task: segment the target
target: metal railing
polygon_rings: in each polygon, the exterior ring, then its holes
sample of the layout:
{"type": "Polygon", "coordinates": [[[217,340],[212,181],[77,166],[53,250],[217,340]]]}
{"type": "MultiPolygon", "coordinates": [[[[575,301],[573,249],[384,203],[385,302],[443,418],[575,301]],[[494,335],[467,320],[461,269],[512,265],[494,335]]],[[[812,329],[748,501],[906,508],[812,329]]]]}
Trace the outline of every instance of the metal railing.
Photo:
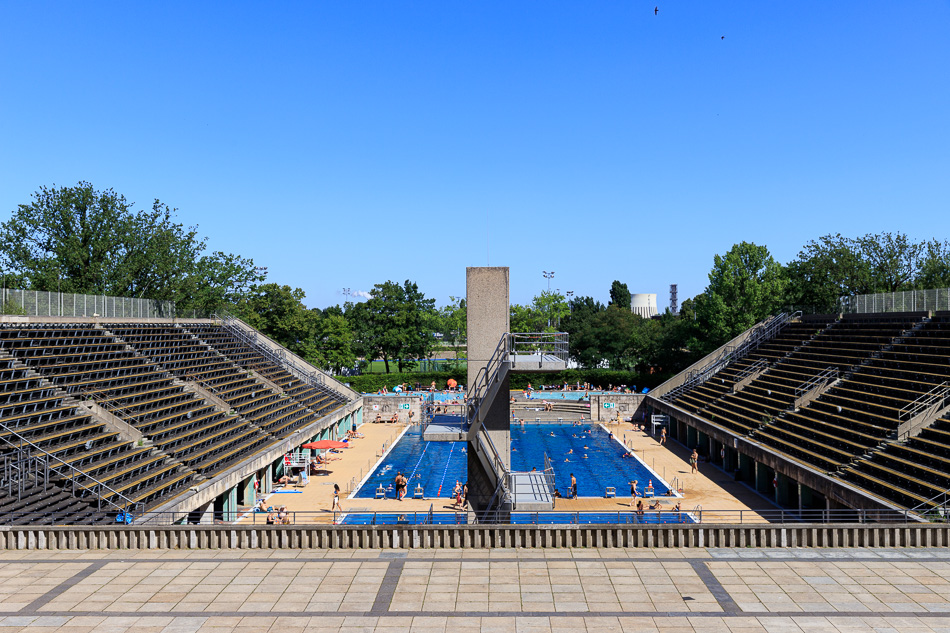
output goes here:
{"type": "Polygon", "coordinates": [[[3,314],[19,314],[27,316],[70,317],[134,318],[172,318],[176,316],[175,302],[136,298],[122,297],[3,288],[0,292],[0,308],[3,314]]]}
{"type": "Polygon", "coordinates": [[[509,353],[513,355],[538,355],[550,361],[558,361],[567,362],[569,354],[568,334],[563,332],[543,333],[540,333],[509,333],[508,338],[509,353]]]}
{"type": "Polygon", "coordinates": [[[689,372],[683,384],[660,396],[661,399],[671,402],[684,393],[700,385],[731,363],[741,359],[764,342],[772,338],[791,320],[800,316],[800,311],[792,314],[784,313],[771,317],[754,326],[745,340],[738,345],[725,347],[715,358],[701,368],[689,372]]]}
{"type": "Polygon", "coordinates": [[[132,500],[101,481],[48,452],[30,441],[5,424],[0,422],[0,429],[17,439],[17,443],[5,436],[0,435],[0,440],[18,452],[22,457],[24,449],[29,448],[31,458],[39,461],[37,467],[51,472],[67,481],[72,493],[76,497],[77,488],[88,492],[95,497],[97,508],[101,513],[104,504],[124,515],[131,513],[138,516],[144,508],[144,504],[132,500]],[[101,495],[109,494],[123,502],[119,504],[101,495]],[[78,482],[80,477],[95,484],[90,486],[78,482]]]}
{"type": "Polygon", "coordinates": [[[257,337],[268,338],[261,334],[245,330],[239,323],[239,319],[228,314],[216,314],[214,318],[221,322],[226,331],[270,362],[275,364],[306,384],[313,387],[337,401],[346,404],[359,397],[346,395],[341,391],[327,385],[327,380],[334,380],[315,368],[301,366],[291,358],[288,358],[283,347],[272,341],[274,347],[262,343],[257,337]]]}
{"type": "Polygon", "coordinates": [[[898,417],[900,421],[908,421],[935,405],[940,405],[945,401],[950,393],[950,387],[947,382],[942,382],[921,396],[911,403],[899,410],[898,417]]]}
{"type": "Polygon", "coordinates": [[[818,388],[838,378],[838,369],[831,365],[814,376],[805,381],[795,389],[795,394],[796,400],[814,389],[818,388]]]}
{"type": "MultiPolygon", "coordinates": [[[[698,505],[689,510],[669,505],[658,509],[595,511],[540,511],[501,513],[492,510],[479,512],[447,509],[437,512],[432,503],[428,510],[408,511],[395,509],[380,511],[288,511],[281,513],[272,506],[274,512],[247,510],[219,510],[212,512],[147,512],[136,514],[134,523],[128,527],[217,524],[222,525],[244,525],[262,527],[270,525],[446,525],[489,524],[500,525],[540,524],[545,525],[678,524],[751,525],[786,524],[895,524],[950,523],[950,505],[945,504],[925,508],[906,509],[802,509],[724,510],[706,509],[698,505]],[[506,522],[497,521],[498,517],[506,517],[506,522]]],[[[128,525],[122,513],[100,513],[89,519],[76,521],[75,512],[23,511],[19,512],[0,512],[0,525],[128,525]]]]}
{"type": "Polygon", "coordinates": [[[940,289],[916,290],[859,295],[842,298],[840,310],[845,313],[871,313],[904,312],[935,311],[950,310],[950,289],[940,289]]]}

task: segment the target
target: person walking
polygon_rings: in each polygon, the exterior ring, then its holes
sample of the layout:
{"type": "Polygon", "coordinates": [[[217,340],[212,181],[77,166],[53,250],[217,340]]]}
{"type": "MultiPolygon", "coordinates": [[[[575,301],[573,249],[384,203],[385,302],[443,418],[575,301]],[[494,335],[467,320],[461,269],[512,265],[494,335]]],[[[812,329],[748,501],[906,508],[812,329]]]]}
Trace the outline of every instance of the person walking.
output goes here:
{"type": "Polygon", "coordinates": [[[665,445],[667,437],[667,432],[665,427],[662,427],[661,430],[660,435],[660,439],[659,441],[660,445],[665,445]]]}
{"type": "Polygon", "coordinates": [[[691,474],[695,474],[698,469],[698,452],[695,448],[690,456],[689,461],[691,469],[691,474]]]}
{"type": "Polygon", "coordinates": [[[343,511],[340,503],[340,488],[338,484],[334,484],[332,503],[331,511],[343,511]]]}
{"type": "Polygon", "coordinates": [[[570,474],[571,483],[571,487],[570,491],[572,500],[577,498],[577,481],[573,473],[570,474]]]}
{"type": "Polygon", "coordinates": [[[634,507],[634,502],[639,495],[638,486],[638,481],[634,479],[631,483],[631,490],[630,488],[631,499],[629,507],[634,507]]]}

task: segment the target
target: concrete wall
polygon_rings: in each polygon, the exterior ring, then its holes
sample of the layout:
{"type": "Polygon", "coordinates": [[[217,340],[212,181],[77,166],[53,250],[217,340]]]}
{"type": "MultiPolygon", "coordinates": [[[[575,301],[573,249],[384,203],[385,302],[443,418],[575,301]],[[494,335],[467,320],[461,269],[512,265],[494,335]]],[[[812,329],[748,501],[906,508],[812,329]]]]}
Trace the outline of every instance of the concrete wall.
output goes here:
{"type": "Polygon", "coordinates": [[[950,525],[916,524],[769,524],[745,525],[723,524],[634,526],[585,525],[581,526],[513,525],[419,526],[336,526],[314,525],[284,526],[253,526],[231,525],[140,527],[130,526],[64,527],[0,527],[0,550],[144,550],[167,549],[408,549],[559,548],[689,548],[862,547],[888,548],[901,547],[950,547],[950,525]]]}
{"type": "Polygon", "coordinates": [[[640,394],[627,394],[617,393],[615,394],[590,394],[591,403],[590,414],[592,422],[605,422],[609,420],[616,420],[618,411],[625,420],[631,417],[639,418],[643,410],[640,408],[646,395],[640,394]],[[614,408],[604,408],[605,403],[615,404],[614,408]]]}
{"type": "MultiPolygon", "coordinates": [[[[388,421],[393,413],[397,413],[401,422],[407,421],[409,412],[413,413],[412,420],[418,423],[421,419],[422,402],[418,395],[412,396],[380,396],[362,395],[364,405],[363,422],[374,422],[377,414],[381,414],[384,421],[388,421]],[[408,410],[400,408],[405,404],[411,405],[408,410]]],[[[459,394],[460,399],[464,396],[459,394]]]]}

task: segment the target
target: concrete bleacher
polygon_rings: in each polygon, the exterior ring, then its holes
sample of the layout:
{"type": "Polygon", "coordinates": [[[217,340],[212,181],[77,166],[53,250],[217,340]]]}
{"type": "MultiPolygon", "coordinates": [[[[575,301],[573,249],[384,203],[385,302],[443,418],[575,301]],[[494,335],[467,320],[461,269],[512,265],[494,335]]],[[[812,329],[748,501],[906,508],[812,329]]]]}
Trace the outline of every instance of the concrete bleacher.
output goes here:
{"type": "Polygon", "coordinates": [[[921,430],[917,437],[900,437],[898,433],[910,407],[950,379],[950,314],[917,312],[874,315],[817,316],[786,324],[780,333],[702,384],[677,396],[675,405],[715,425],[751,439],[827,475],[844,480],[906,509],[924,506],[950,489],[950,419],[946,417],[921,430]],[[744,385],[737,384],[745,369],[763,361],[768,364],[744,385]],[[801,394],[809,385],[822,387],[803,399],[801,394]],[[825,385],[808,380],[826,375],[825,385]]]}
{"type": "MultiPolygon", "coordinates": [[[[254,350],[232,340],[220,325],[199,322],[183,324],[170,321],[103,322],[87,319],[80,322],[17,322],[0,324],[0,459],[22,459],[25,444],[44,463],[56,463],[56,470],[45,483],[53,510],[27,504],[24,513],[43,512],[61,522],[87,522],[88,514],[80,511],[86,502],[113,510],[133,504],[137,511],[177,506],[187,491],[271,450],[283,452],[286,439],[346,405],[349,399],[331,389],[317,389],[296,378],[254,350]],[[217,347],[197,335],[212,339],[217,347]],[[74,512],[69,503],[79,504],[74,512]]],[[[24,510],[3,498],[0,513],[24,510]]]]}

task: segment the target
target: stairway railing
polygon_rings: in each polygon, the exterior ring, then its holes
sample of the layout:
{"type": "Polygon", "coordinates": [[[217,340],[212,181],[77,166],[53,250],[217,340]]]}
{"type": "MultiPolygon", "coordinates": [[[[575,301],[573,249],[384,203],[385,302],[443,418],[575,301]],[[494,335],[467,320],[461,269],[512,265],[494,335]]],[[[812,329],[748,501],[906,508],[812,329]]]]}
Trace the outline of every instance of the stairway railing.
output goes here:
{"type": "Polygon", "coordinates": [[[801,315],[801,311],[790,314],[782,313],[765,320],[754,327],[747,338],[737,346],[726,346],[719,355],[704,366],[689,373],[683,384],[660,396],[664,400],[671,402],[686,392],[700,385],[731,363],[739,360],[764,342],[772,338],[791,320],[801,315]]]}
{"type": "Polygon", "coordinates": [[[144,509],[144,504],[140,502],[135,502],[106,484],[41,448],[5,424],[0,423],[0,429],[17,439],[18,443],[11,441],[8,437],[0,436],[0,440],[18,452],[21,460],[25,457],[39,460],[37,467],[51,472],[64,479],[69,479],[69,484],[75,497],[77,488],[90,492],[97,501],[99,511],[103,511],[103,505],[110,506],[113,510],[125,514],[140,515],[144,509]],[[125,503],[119,504],[101,496],[108,492],[125,503]],[[81,476],[96,485],[88,486],[78,482],[81,476]],[[24,452],[28,447],[29,455],[24,457],[24,452]]]}
{"type": "Polygon", "coordinates": [[[315,369],[310,369],[299,366],[293,359],[286,357],[283,349],[278,346],[277,350],[260,342],[257,333],[249,332],[239,325],[237,318],[227,314],[217,315],[213,318],[221,322],[226,331],[269,361],[277,365],[299,380],[336,400],[344,404],[348,403],[352,399],[338,391],[326,385],[327,376],[315,369]]]}

